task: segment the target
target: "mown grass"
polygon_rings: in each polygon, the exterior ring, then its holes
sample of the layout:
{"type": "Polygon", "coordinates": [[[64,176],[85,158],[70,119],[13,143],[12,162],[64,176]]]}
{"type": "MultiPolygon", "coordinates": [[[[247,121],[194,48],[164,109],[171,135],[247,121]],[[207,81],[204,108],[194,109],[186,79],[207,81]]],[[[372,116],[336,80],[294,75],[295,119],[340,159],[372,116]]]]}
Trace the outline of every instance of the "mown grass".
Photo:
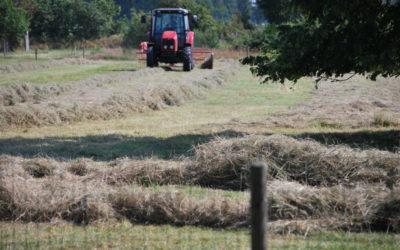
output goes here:
{"type": "MultiPolygon", "coordinates": [[[[74,55],[73,50],[69,49],[42,50],[40,48],[38,51],[37,62],[45,62],[51,59],[77,58],[84,56],[82,50],[77,50],[74,55]]],[[[36,62],[35,55],[35,48],[31,48],[30,52],[19,51],[7,53],[5,58],[3,54],[0,54],[0,64],[10,64],[30,62],[36,62]]],[[[95,49],[85,49],[85,55],[87,56],[98,51],[95,49]]]]}
{"type": "MultiPolygon", "coordinates": [[[[259,84],[259,79],[253,77],[247,70],[242,70],[228,87],[221,89],[209,94],[207,98],[191,102],[180,107],[170,107],[166,110],[139,114],[127,118],[98,122],[83,122],[75,124],[37,128],[8,130],[0,134],[0,148],[4,153],[28,155],[44,154],[56,157],[60,156],[65,158],[84,157],[91,157],[101,160],[110,160],[118,157],[129,156],[158,156],[162,158],[169,158],[184,154],[195,145],[205,142],[216,136],[238,136],[235,132],[229,132],[230,127],[225,127],[226,123],[248,119],[265,117],[268,113],[295,105],[309,98],[313,85],[307,81],[292,90],[278,84],[264,85],[259,84]],[[45,130],[46,136],[42,137],[45,130]]],[[[184,74],[181,72],[169,72],[175,77],[184,74]]]]}
{"type": "MultiPolygon", "coordinates": [[[[155,226],[133,225],[127,222],[121,223],[100,223],[88,226],[76,226],[69,224],[40,224],[0,223],[0,249],[70,249],[74,248],[87,249],[107,249],[111,248],[118,249],[250,249],[250,235],[248,229],[234,230],[223,230],[194,227],[155,226]]],[[[289,235],[269,235],[268,244],[271,249],[398,249],[400,241],[398,236],[389,234],[367,233],[360,234],[354,233],[324,233],[308,237],[289,235]]]]}
{"type": "Polygon", "coordinates": [[[153,186],[147,187],[151,190],[156,191],[160,190],[163,191],[173,191],[177,190],[182,192],[192,198],[197,200],[206,199],[210,197],[217,196],[219,197],[232,199],[238,201],[245,201],[250,199],[250,193],[247,191],[239,191],[241,192],[235,191],[217,189],[207,188],[196,186],[172,185],[171,185],[167,186],[153,186]]]}
{"type": "MultiPolygon", "coordinates": [[[[311,81],[305,80],[292,90],[278,84],[258,85],[258,79],[251,76],[249,72],[243,71],[234,79],[229,87],[216,91],[203,100],[194,101],[180,107],[171,107],[166,110],[135,115],[127,118],[100,122],[85,122],[60,126],[53,126],[38,128],[9,130],[0,133],[0,153],[26,156],[49,155],[58,159],[67,158],[89,157],[98,160],[110,160],[120,157],[146,157],[153,156],[170,159],[187,153],[194,145],[208,141],[214,136],[234,136],[242,132],[266,133],[277,132],[306,136],[304,132],[313,133],[314,137],[329,144],[334,140],[346,143],[352,138],[351,131],[347,134],[324,137],[321,132],[339,133],[344,131],[337,128],[323,126],[302,131],[293,129],[281,130],[271,130],[258,123],[254,126],[250,123],[241,126],[242,121],[250,121],[266,117],[269,113],[296,105],[310,98],[310,91],[313,87],[311,81]]],[[[248,229],[236,230],[217,230],[208,228],[134,225],[127,223],[108,223],[80,226],[60,224],[34,224],[0,223],[0,249],[17,248],[47,248],[52,249],[81,248],[178,249],[249,249],[250,236],[248,229]]],[[[269,237],[269,247],[281,249],[398,249],[400,236],[387,234],[326,233],[307,237],[299,236],[282,236],[274,235],[269,237]]],[[[160,187],[153,185],[152,190],[179,190],[192,197],[200,199],[216,193],[223,197],[241,200],[248,200],[248,192],[219,191],[199,187],[177,186],[160,187]]],[[[182,74],[178,72],[170,72],[175,75],[182,74]]],[[[360,141],[364,137],[360,133],[360,141]]]]}
{"type": "Polygon", "coordinates": [[[81,80],[97,74],[116,74],[120,72],[127,71],[133,71],[137,70],[138,66],[135,62],[129,62],[121,63],[117,61],[111,61],[106,64],[103,63],[95,64],[71,65],[61,66],[44,69],[33,70],[15,73],[3,74],[0,78],[0,85],[10,85],[14,83],[25,83],[25,82],[37,84],[48,83],[50,82],[55,83],[60,83],[71,82],[81,80]]]}

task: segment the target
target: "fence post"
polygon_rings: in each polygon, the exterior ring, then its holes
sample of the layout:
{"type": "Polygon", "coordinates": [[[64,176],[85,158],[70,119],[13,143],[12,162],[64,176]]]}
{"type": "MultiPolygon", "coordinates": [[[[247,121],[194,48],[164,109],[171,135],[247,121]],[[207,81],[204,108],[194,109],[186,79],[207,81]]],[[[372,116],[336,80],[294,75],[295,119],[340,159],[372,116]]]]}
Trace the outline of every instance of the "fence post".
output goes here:
{"type": "Polygon", "coordinates": [[[263,250],[267,249],[266,233],[267,233],[266,225],[267,221],[267,209],[266,186],[266,170],[267,166],[263,163],[255,163],[251,165],[251,171],[250,175],[251,179],[251,226],[252,250],[263,250]]]}
{"type": "Polygon", "coordinates": [[[85,58],[85,47],[83,47],[83,53],[82,51],[83,55],[83,58],[85,58]]]}
{"type": "Polygon", "coordinates": [[[35,48],[35,59],[37,62],[38,58],[38,50],[39,49],[35,48]]]}

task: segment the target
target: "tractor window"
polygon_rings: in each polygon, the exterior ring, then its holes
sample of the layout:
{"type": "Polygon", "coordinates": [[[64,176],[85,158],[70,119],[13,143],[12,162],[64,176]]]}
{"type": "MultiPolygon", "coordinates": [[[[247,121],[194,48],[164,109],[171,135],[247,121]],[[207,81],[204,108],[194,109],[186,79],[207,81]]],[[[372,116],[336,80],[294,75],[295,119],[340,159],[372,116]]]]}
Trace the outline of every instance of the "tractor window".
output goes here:
{"type": "Polygon", "coordinates": [[[155,33],[162,33],[167,30],[172,31],[176,31],[177,33],[181,33],[185,32],[184,21],[184,17],[182,14],[178,14],[162,13],[163,14],[159,14],[156,16],[155,29],[155,33]]]}

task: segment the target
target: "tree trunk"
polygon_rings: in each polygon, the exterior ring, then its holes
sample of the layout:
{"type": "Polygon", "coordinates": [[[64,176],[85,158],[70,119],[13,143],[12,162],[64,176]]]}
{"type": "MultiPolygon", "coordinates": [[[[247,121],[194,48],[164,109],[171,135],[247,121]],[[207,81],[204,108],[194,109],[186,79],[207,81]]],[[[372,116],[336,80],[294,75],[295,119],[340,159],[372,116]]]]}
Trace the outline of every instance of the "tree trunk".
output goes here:
{"type": "Polygon", "coordinates": [[[29,35],[29,31],[27,31],[25,35],[25,40],[24,38],[25,42],[25,50],[26,52],[30,51],[30,44],[29,35]]]}

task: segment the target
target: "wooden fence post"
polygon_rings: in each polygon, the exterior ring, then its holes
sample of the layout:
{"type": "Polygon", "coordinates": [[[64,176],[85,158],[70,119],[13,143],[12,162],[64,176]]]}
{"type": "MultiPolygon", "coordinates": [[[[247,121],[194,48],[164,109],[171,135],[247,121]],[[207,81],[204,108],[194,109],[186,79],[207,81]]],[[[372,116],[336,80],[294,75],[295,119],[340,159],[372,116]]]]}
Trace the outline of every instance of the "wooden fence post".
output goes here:
{"type": "Polygon", "coordinates": [[[83,47],[83,53],[82,51],[83,55],[83,58],[85,58],[85,47],[83,47]]]}
{"type": "Polygon", "coordinates": [[[39,49],[35,48],[35,59],[37,62],[38,58],[38,50],[39,49]]]}
{"type": "Polygon", "coordinates": [[[251,171],[250,175],[251,179],[251,226],[252,250],[263,250],[267,249],[267,243],[266,239],[267,235],[267,230],[266,226],[267,220],[267,208],[266,185],[266,170],[267,166],[263,163],[255,163],[251,165],[251,171]]]}

